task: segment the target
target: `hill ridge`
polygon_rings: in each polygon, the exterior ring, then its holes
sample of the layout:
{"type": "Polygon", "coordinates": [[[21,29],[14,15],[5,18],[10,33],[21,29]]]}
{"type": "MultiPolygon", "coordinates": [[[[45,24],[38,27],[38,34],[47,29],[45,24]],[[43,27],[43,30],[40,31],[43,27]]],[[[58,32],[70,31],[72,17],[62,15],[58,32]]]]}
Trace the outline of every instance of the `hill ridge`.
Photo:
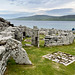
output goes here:
{"type": "Polygon", "coordinates": [[[23,17],[14,18],[17,20],[27,20],[40,21],[75,21],[75,15],[69,15],[59,16],[55,16],[43,15],[35,15],[31,16],[23,17]]]}

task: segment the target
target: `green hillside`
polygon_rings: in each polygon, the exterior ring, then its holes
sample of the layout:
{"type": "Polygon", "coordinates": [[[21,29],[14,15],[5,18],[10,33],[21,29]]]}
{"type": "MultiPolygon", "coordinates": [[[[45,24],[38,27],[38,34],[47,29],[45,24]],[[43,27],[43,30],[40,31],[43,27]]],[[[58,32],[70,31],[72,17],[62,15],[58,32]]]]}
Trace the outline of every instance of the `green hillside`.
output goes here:
{"type": "Polygon", "coordinates": [[[75,15],[71,15],[61,16],[54,16],[42,15],[33,15],[35,16],[23,17],[15,18],[15,20],[25,20],[38,21],[75,21],[75,15]]]}

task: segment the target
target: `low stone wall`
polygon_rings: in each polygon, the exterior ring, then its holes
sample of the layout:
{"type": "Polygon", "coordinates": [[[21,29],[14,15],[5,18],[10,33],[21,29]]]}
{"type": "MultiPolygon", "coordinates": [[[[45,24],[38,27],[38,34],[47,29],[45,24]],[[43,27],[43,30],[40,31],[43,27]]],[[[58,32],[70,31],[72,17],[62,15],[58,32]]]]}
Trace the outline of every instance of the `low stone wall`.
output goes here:
{"type": "Polygon", "coordinates": [[[47,46],[51,46],[64,45],[72,44],[74,40],[74,36],[72,32],[68,32],[66,33],[67,32],[63,33],[60,35],[54,35],[56,34],[52,35],[46,35],[45,40],[45,44],[43,45],[47,46]]]}
{"type": "MultiPolygon", "coordinates": [[[[53,28],[52,29],[41,28],[41,29],[39,29],[39,34],[43,34],[43,35],[61,34],[62,32],[72,32],[71,30],[58,30],[53,28]]],[[[73,32],[74,32],[74,31],[73,32]]]]}

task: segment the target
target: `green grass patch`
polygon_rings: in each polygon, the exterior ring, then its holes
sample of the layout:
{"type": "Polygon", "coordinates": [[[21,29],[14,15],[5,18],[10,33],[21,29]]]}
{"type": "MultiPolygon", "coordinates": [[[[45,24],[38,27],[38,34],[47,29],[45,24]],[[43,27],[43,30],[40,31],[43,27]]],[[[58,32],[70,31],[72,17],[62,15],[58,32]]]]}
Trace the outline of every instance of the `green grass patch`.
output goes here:
{"type": "MultiPolygon", "coordinates": [[[[29,58],[33,64],[34,65],[20,65],[16,64],[14,60],[12,58],[8,60],[7,71],[6,69],[5,75],[75,75],[75,62],[67,66],[65,66],[62,64],[57,63],[47,59],[41,57],[44,55],[58,51],[59,51],[73,55],[75,55],[75,40],[73,44],[65,46],[60,46],[48,47],[44,47],[44,40],[41,40],[40,38],[40,47],[39,48],[34,46],[32,47],[27,47],[23,46],[26,44],[24,43],[30,43],[32,42],[27,42],[24,41],[25,39],[22,41],[23,47],[25,49],[28,54],[29,58]]],[[[40,35],[41,38],[44,38],[44,35],[40,35]]],[[[28,39],[32,39],[30,38],[25,38],[28,39]]]]}

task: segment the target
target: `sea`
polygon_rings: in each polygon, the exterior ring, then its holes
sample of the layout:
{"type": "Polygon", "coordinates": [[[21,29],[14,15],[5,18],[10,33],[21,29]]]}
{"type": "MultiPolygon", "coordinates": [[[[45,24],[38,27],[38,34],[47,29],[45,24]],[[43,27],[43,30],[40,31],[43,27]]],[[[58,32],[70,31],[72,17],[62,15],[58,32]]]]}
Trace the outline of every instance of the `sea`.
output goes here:
{"type": "Polygon", "coordinates": [[[72,28],[75,28],[75,21],[31,21],[17,20],[7,20],[9,21],[16,26],[23,25],[21,26],[26,26],[32,28],[34,27],[32,26],[37,26],[39,28],[46,28],[50,29],[54,28],[55,29],[68,30],[72,30],[72,28]]]}

